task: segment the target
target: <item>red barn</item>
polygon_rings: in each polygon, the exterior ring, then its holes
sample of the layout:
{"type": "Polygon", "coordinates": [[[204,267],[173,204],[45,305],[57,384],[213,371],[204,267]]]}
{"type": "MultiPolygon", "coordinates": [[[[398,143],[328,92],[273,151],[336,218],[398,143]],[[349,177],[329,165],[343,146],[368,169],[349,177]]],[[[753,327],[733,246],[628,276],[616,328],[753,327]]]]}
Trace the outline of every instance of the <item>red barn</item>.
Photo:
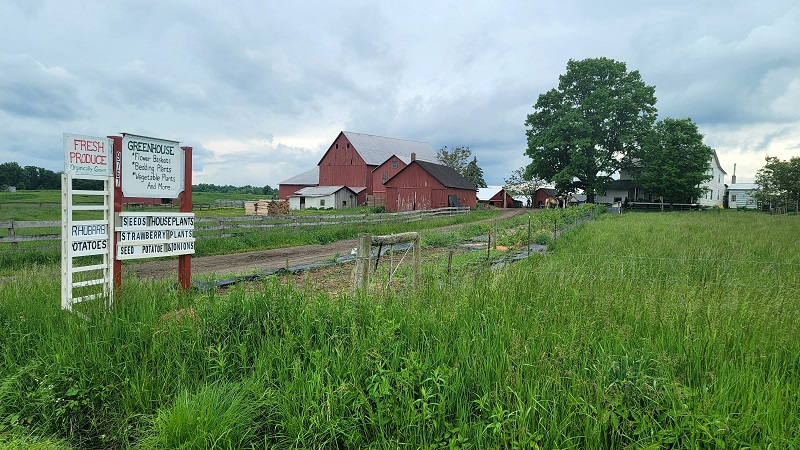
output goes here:
{"type": "Polygon", "coordinates": [[[282,200],[287,200],[298,191],[307,187],[315,187],[319,185],[319,167],[316,167],[279,183],[279,193],[278,198],[282,200]]]}
{"type": "Polygon", "coordinates": [[[373,170],[386,161],[393,155],[410,159],[412,153],[416,154],[417,158],[428,161],[436,161],[436,153],[427,143],[390,138],[351,132],[342,131],[337,137],[323,156],[318,164],[319,168],[319,186],[331,186],[366,187],[359,196],[359,203],[365,202],[367,195],[374,195],[373,170]]]}
{"type": "Polygon", "coordinates": [[[449,167],[425,161],[413,159],[408,165],[385,183],[386,193],[386,210],[390,212],[438,208],[452,206],[458,206],[475,208],[477,199],[476,194],[477,188],[454,169],[449,167]]]}
{"type": "Polygon", "coordinates": [[[503,187],[496,187],[490,188],[478,188],[477,198],[478,202],[498,208],[511,208],[515,207],[515,201],[507,192],[503,187]]]}
{"type": "Polygon", "coordinates": [[[557,190],[553,188],[540,188],[535,191],[534,198],[534,207],[543,208],[547,199],[552,198],[556,198],[559,194],[557,190]]]}
{"type": "MultiPolygon", "coordinates": [[[[385,198],[386,196],[386,189],[384,185],[386,182],[403,169],[411,162],[411,158],[397,155],[393,155],[377,167],[372,172],[372,180],[373,191],[372,195],[385,198]]],[[[415,157],[416,155],[412,153],[411,157],[415,157]]]]}

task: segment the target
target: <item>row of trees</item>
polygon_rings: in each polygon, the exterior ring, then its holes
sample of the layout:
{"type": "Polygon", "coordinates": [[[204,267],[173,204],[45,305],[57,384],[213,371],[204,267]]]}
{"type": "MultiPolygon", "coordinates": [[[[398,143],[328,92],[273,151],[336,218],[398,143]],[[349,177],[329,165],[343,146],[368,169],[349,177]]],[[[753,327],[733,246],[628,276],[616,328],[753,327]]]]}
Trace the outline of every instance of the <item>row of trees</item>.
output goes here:
{"type": "MultiPolygon", "coordinates": [[[[0,190],[5,191],[8,187],[12,186],[19,190],[61,190],[61,172],[56,172],[39,167],[31,166],[22,167],[16,162],[0,163],[0,190]]],[[[267,185],[262,187],[247,185],[243,186],[221,185],[202,183],[192,187],[194,192],[236,193],[271,196],[277,196],[278,190],[267,185]]],[[[102,183],[97,181],[81,180],[75,180],[74,186],[79,189],[102,189],[102,183]]]]}
{"type": "Polygon", "coordinates": [[[221,185],[203,183],[192,186],[193,192],[225,193],[232,193],[247,194],[271,196],[278,196],[278,190],[267,185],[260,187],[248,185],[243,186],[221,185]]]}
{"type": "Polygon", "coordinates": [[[0,163],[0,190],[5,191],[8,187],[13,186],[20,190],[54,190],[61,189],[61,180],[60,173],[33,166],[27,166],[23,167],[15,162],[0,163]]]}
{"type": "Polygon", "coordinates": [[[558,87],[540,95],[525,123],[528,144],[526,154],[532,161],[520,176],[524,180],[547,180],[553,182],[558,190],[568,192],[583,190],[589,203],[604,192],[612,180],[611,175],[620,170],[627,170],[642,188],[666,202],[681,202],[702,196],[701,183],[710,179],[709,170],[713,150],[703,143],[703,137],[691,119],[666,119],[657,122],[655,87],[644,84],[638,71],[628,71],[625,63],[605,58],[595,58],[579,61],[569,60],[565,74],[560,76],[558,87]]]}

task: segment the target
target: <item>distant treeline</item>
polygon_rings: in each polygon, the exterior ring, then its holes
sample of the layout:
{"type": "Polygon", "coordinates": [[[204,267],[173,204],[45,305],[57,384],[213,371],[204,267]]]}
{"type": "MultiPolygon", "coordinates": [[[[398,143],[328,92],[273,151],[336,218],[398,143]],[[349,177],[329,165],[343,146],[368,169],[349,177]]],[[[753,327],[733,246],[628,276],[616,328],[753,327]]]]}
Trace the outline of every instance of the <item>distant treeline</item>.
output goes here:
{"type": "Polygon", "coordinates": [[[5,192],[8,187],[12,186],[19,190],[54,190],[61,189],[61,173],[38,167],[32,166],[21,167],[17,162],[0,163],[0,189],[5,192]]]}
{"type": "Polygon", "coordinates": [[[278,189],[273,188],[268,185],[261,187],[256,187],[249,185],[239,187],[230,185],[225,185],[221,186],[213,184],[203,183],[191,186],[194,192],[232,193],[272,196],[277,196],[278,192],[278,189]]]}
{"type": "MultiPolygon", "coordinates": [[[[31,166],[22,167],[16,162],[0,163],[0,191],[7,191],[9,187],[14,187],[18,190],[61,190],[61,172],[56,172],[39,167],[31,166]]],[[[193,192],[234,193],[270,196],[277,196],[278,190],[269,186],[257,187],[249,185],[239,187],[230,185],[219,186],[214,184],[201,183],[192,186],[193,192]]],[[[102,189],[102,182],[87,180],[74,180],[72,186],[76,189],[97,190],[102,189]]]]}

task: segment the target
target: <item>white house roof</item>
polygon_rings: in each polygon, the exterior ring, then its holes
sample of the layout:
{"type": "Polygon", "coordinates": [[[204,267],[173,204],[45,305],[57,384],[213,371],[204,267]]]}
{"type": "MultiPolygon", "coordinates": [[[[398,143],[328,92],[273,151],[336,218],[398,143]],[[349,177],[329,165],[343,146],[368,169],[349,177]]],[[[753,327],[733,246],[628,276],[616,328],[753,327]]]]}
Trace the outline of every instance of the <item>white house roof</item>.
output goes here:
{"type": "Polygon", "coordinates": [[[402,159],[407,165],[410,161],[410,157],[411,153],[415,153],[418,160],[436,162],[436,152],[425,142],[412,141],[371,135],[346,131],[342,131],[347,138],[367,165],[380,165],[393,155],[395,155],[402,159]]]}
{"type": "Polygon", "coordinates": [[[319,166],[317,166],[312,169],[302,173],[294,176],[286,180],[280,182],[279,184],[294,185],[317,185],[319,182],[319,166]]]}
{"type": "Polygon", "coordinates": [[[342,189],[347,189],[351,191],[353,190],[345,186],[315,186],[303,188],[295,192],[295,193],[292,197],[302,196],[305,197],[322,197],[334,194],[335,193],[342,189]]]}
{"type": "Polygon", "coordinates": [[[716,150],[713,150],[713,158],[718,168],[723,174],[727,174],[727,173],[722,167],[719,160],[716,150]]]}
{"type": "Polygon", "coordinates": [[[731,184],[728,186],[728,190],[742,190],[747,191],[752,190],[756,190],[759,188],[758,184],[752,183],[734,183],[736,184],[731,184]]]}
{"type": "Polygon", "coordinates": [[[481,201],[488,201],[502,190],[502,187],[488,187],[486,188],[478,188],[477,199],[481,201]]]}

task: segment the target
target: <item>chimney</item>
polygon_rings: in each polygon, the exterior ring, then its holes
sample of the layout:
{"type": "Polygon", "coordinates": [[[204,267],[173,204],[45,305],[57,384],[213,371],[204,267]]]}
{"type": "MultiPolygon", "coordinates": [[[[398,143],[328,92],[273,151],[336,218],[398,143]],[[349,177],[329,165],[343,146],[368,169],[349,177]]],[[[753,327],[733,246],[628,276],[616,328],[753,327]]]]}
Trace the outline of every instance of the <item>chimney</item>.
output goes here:
{"type": "Polygon", "coordinates": [[[416,159],[416,153],[414,152],[412,152],[410,156],[411,157],[411,161],[415,161],[416,159]]]}
{"type": "Polygon", "coordinates": [[[734,164],[734,168],[732,177],[731,178],[731,184],[736,184],[736,164],[734,164]]]}

